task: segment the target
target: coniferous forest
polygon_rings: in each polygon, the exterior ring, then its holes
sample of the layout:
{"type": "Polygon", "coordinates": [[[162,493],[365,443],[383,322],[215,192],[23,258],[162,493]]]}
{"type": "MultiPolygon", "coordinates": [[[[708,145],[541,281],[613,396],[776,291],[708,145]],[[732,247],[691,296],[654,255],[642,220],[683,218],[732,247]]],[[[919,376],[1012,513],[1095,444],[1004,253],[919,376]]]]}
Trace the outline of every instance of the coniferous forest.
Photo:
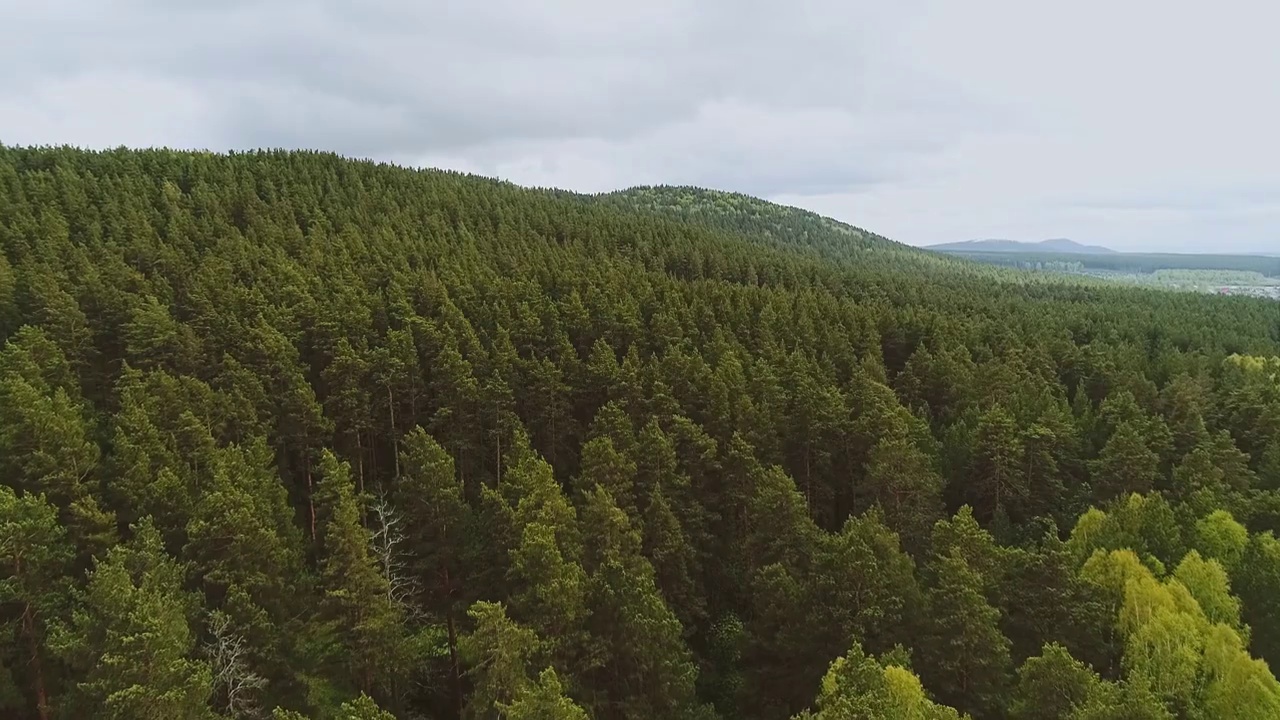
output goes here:
{"type": "Polygon", "coordinates": [[[507,720],[1196,719],[1280,717],[1280,558],[1280,304],[1257,300],[1088,285],[916,251],[835,221],[739,195],[665,186],[588,196],[303,152],[212,153],[0,147],[0,715],[19,720],[253,718],[507,720]]]}

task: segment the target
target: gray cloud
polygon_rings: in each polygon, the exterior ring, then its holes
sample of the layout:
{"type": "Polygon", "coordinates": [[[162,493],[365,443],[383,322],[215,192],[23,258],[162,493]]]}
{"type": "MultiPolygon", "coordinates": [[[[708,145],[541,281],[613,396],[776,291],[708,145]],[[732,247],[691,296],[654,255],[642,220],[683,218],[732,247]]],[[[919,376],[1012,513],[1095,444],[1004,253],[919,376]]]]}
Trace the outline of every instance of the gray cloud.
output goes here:
{"type": "MultiPolygon", "coordinates": [[[[509,0],[486,2],[305,2],[290,0],[219,3],[135,1],[112,5],[57,0],[13,5],[0,57],[22,82],[0,97],[8,119],[0,128],[10,142],[140,143],[221,148],[255,146],[319,147],[359,156],[401,159],[454,157],[492,170],[522,159],[502,154],[585,148],[623,162],[609,178],[626,185],[633,177],[661,181],[669,173],[697,184],[728,185],[759,194],[853,187],[895,175],[887,151],[917,152],[939,147],[948,133],[974,126],[975,113],[958,87],[938,87],[934,93],[899,92],[896,75],[876,48],[901,17],[880,10],[844,9],[831,2],[803,1],[782,12],[775,3],[673,0],[636,4],[566,0],[533,4],[509,0]]],[[[575,179],[556,176],[556,184],[576,184],[575,179]]]]}
{"type": "Polygon", "coordinates": [[[1277,217],[1264,203],[1280,189],[1280,145],[1269,141],[1280,115],[1273,81],[1278,62],[1266,32],[1278,12],[1259,1],[1225,0],[1211,13],[1202,4],[1087,0],[1057,6],[1001,0],[903,0],[896,2],[673,0],[627,3],[596,0],[491,1],[118,0],[109,4],[84,0],[0,1],[0,142],[155,145],[222,149],[272,146],[321,148],[358,156],[454,167],[536,184],[600,191],[638,183],[692,183],[761,194],[817,209],[913,243],[1007,234],[1031,239],[1063,235],[1126,246],[1193,245],[1219,225],[1241,249],[1267,243],[1277,217]]]}

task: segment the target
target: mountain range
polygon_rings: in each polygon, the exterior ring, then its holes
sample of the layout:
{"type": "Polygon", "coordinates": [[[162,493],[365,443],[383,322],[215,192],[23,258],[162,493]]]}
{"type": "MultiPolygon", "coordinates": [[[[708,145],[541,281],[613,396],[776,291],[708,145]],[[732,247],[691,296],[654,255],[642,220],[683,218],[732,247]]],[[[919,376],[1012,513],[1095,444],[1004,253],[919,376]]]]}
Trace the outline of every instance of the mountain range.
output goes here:
{"type": "Polygon", "coordinates": [[[944,252],[1000,252],[1011,253],[1034,252],[1046,252],[1080,254],[1110,254],[1116,251],[1102,246],[1081,244],[1065,238],[1057,238],[1034,242],[1024,242],[1005,239],[983,239],[939,244],[925,247],[926,249],[944,252]]]}

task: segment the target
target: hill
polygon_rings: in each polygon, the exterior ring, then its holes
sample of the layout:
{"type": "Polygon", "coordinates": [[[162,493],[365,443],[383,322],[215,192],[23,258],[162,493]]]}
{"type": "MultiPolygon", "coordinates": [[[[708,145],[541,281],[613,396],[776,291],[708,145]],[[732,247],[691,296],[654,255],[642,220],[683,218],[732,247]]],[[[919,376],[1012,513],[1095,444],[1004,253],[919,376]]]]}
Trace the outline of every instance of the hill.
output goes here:
{"type": "Polygon", "coordinates": [[[1273,303],[1071,282],[904,247],[871,232],[756,199],[690,188],[642,188],[597,197],[307,152],[204,153],[0,147],[0,714],[5,717],[346,718],[473,718],[829,720],[840,717],[1170,717],[1271,717],[1280,701],[1280,547],[1280,322],[1273,303]]]}
{"type": "Polygon", "coordinates": [[[784,206],[741,194],[687,186],[644,186],[598,195],[601,201],[623,208],[659,213],[675,218],[741,234],[766,237],[780,243],[820,246],[831,240],[843,251],[874,250],[885,252],[912,252],[911,248],[875,234],[799,208],[784,206]]]}
{"type": "Polygon", "coordinates": [[[596,195],[593,200],[608,206],[628,211],[655,215],[772,246],[807,253],[827,261],[881,264],[886,262],[907,263],[930,267],[946,266],[955,268],[961,265],[862,229],[800,208],[785,206],[742,194],[687,186],[644,186],[596,195]]]}
{"type": "Polygon", "coordinates": [[[943,252],[1028,253],[1089,254],[1110,254],[1116,252],[1103,246],[1080,244],[1068,239],[1049,239],[1033,243],[1001,239],[988,239],[939,244],[930,246],[925,249],[943,252]]]}

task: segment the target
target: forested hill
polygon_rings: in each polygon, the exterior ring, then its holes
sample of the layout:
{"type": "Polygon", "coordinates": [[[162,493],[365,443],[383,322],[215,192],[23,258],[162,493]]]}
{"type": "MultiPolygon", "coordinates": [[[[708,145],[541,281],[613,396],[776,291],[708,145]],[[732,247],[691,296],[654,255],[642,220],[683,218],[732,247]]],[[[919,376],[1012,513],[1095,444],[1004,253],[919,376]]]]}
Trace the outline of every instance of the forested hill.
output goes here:
{"type": "Polygon", "coordinates": [[[770,238],[778,242],[792,245],[833,246],[844,252],[867,250],[920,254],[908,247],[861,229],[797,208],[780,205],[742,194],[684,186],[643,186],[596,196],[600,200],[624,209],[656,212],[687,221],[699,222],[715,228],[737,234],[770,238]]]}
{"type": "Polygon", "coordinates": [[[1266,663],[1280,661],[1280,314],[1266,301],[1063,284],[911,250],[830,220],[735,195],[654,188],[595,198],[444,172],[411,170],[310,152],[203,153],[0,148],[0,687],[0,716],[18,718],[664,719],[1029,718],[1280,718],[1280,688],[1266,663]]]}
{"type": "MultiPolygon", "coordinates": [[[[743,239],[780,247],[841,265],[894,264],[901,270],[913,265],[922,271],[942,267],[957,270],[964,268],[972,270],[980,266],[955,258],[910,247],[863,229],[795,207],[785,206],[742,194],[693,187],[661,186],[645,186],[593,196],[593,200],[619,209],[671,218],[743,239]]],[[[1011,273],[1003,276],[1006,280],[1014,277],[1011,273]]]]}

